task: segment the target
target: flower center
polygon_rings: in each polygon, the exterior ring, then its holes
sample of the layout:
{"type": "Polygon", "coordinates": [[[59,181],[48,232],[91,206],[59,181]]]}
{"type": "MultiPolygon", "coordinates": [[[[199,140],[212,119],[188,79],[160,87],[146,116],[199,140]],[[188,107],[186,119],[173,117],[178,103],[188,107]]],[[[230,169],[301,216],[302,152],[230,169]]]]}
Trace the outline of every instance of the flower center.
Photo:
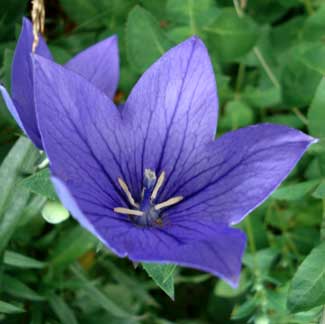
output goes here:
{"type": "Polygon", "coordinates": [[[133,208],[131,209],[122,207],[118,207],[114,208],[114,212],[125,215],[129,215],[136,224],[145,226],[149,226],[155,224],[162,224],[161,213],[163,209],[179,203],[184,198],[181,196],[177,196],[169,199],[163,202],[156,204],[157,195],[165,180],[165,173],[164,171],[159,175],[158,180],[155,172],[150,169],[145,169],[144,173],[142,194],[141,195],[141,201],[138,203],[134,200],[130,191],[127,185],[122,178],[118,178],[118,182],[121,188],[125,194],[130,204],[133,208]]]}

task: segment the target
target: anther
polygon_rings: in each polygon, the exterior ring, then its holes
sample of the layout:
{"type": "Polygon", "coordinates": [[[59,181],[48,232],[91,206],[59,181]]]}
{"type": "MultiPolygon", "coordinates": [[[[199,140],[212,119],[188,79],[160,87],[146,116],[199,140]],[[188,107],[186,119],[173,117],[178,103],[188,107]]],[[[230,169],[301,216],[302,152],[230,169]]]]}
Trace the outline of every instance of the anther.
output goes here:
{"type": "Polygon", "coordinates": [[[126,183],[119,177],[118,180],[118,182],[120,186],[126,195],[131,205],[136,208],[139,208],[139,206],[135,201],[132,196],[131,192],[130,192],[126,183]]]}
{"type": "Polygon", "coordinates": [[[116,207],[115,209],[114,207],[114,212],[121,214],[129,215],[140,216],[144,216],[144,212],[138,210],[134,210],[122,207],[116,207]]]}
{"type": "Polygon", "coordinates": [[[169,207],[178,203],[184,199],[184,197],[182,196],[178,196],[171,198],[166,201],[165,201],[154,206],[155,211],[156,210],[159,210],[163,208],[169,207]]]}
{"type": "Polygon", "coordinates": [[[151,201],[154,201],[156,198],[159,190],[162,186],[164,182],[165,178],[165,171],[162,171],[160,175],[152,192],[151,197],[151,201]]]}
{"type": "Polygon", "coordinates": [[[157,179],[154,171],[150,169],[145,169],[144,171],[144,175],[143,184],[144,188],[145,188],[151,191],[155,184],[157,179]]]}

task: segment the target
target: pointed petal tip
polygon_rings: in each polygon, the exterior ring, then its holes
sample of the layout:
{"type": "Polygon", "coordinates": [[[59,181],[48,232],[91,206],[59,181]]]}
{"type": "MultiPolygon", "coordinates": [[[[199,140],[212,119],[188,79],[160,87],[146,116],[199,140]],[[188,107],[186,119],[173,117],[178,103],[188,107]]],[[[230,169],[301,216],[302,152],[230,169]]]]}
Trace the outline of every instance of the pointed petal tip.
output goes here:
{"type": "Polygon", "coordinates": [[[24,16],[22,19],[22,22],[21,33],[25,32],[30,33],[32,33],[32,23],[29,18],[28,18],[24,16]]]}
{"type": "Polygon", "coordinates": [[[318,143],[320,140],[319,138],[316,138],[309,136],[310,141],[310,145],[318,143]]]}
{"type": "Polygon", "coordinates": [[[29,18],[25,16],[23,16],[22,21],[23,24],[26,24],[31,25],[32,24],[29,18]]]}
{"type": "Polygon", "coordinates": [[[196,44],[203,45],[205,48],[205,45],[203,41],[200,37],[196,35],[192,35],[192,36],[188,38],[184,41],[183,40],[183,44],[189,43],[196,44]]]}
{"type": "Polygon", "coordinates": [[[95,46],[99,44],[108,44],[106,45],[113,46],[111,45],[117,46],[118,44],[118,36],[119,35],[115,34],[114,35],[107,37],[92,46],[95,46]]]}

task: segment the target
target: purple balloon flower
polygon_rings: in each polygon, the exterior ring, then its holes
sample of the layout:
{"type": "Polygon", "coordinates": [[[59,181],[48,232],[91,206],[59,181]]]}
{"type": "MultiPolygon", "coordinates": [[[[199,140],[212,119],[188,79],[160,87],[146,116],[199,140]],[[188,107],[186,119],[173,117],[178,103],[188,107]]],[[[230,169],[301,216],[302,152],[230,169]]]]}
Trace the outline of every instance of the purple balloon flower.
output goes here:
{"type": "Polygon", "coordinates": [[[170,50],[147,70],[135,86],[123,108],[119,109],[94,86],[77,75],[48,60],[36,55],[34,59],[35,94],[38,119],[45,148],[49,158],[55,187],[60,198],[65,206],[79,222],[122,258],[126,256],[135,261],[168,262],[199,269],[213,273],[235,286],[238,282],[245,243],[245,235],[239,229],[231,228],[261,203],[275,190],[288,174],[314,139],[299,131],[281,125],[261,124],[233,131],[215,140],[218,103],[213,69],[206,48],[200,39],[193,37],[170,50]]]}
{"type": "MultiPolygon", "coordinates": [[[[23,25],[15,51],[12,68],[12,95],[11,99],[5,88],[0,85],[0,91],[9,110],[19,126],[38,148],[43,149],[42,141],[37,122],[36,117],[33,94],[33,69],[30,56],[33,40],[32,24],[27,18],[23,18],[23,25]]],[[[78,54],[65,64],[65,67],[79,74],[88,80],[110,97],[113,98],[117,87],[119,76],[119,62],[117,36],[112,36],[92,46],[78,54]]],[[[48,59],[53,60],[52,56],[43,38],[40,35],[40,40],[35,53],[48,59]]]]}

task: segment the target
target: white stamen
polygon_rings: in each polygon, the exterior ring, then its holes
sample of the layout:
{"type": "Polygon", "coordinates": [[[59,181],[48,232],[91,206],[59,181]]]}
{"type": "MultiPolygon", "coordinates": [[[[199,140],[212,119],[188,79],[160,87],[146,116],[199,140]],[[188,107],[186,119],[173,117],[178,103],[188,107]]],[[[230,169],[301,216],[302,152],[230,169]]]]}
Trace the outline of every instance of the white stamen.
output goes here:
{"type": "Polygon", "coordinates": [[[164,182],[165,178],[165,171],[162,171],[158,179],[153,191],[152,190],[151,199],[152,201],[156,198],[159,190],[164,182]]]}
{"type": "Polygon", "coordinates": [[[139,208],[139,206],[135,201],[132,196],[131,192],[130,192],[126,183],[119,177],[118,180],[118,182],[120,186],[126,195],[131,205],[136,208],[139,208]]]}
{"type": "Polygon", "coordinates": [[[182,196],[178,196],[171,198],[164,202],[158,204],[154,206],[154,209],[157,210],[171,206],[176,204],[183,200],[185,198],[182,196]]]}
{"type": "Polygon", "coordinates": [[[115,209],[114,207],[114,212],[122,214],[131,215],[140,216],[144,216],[144,212],[138,210],[134,210],[122,207],[116,207],[115,209]]]}

